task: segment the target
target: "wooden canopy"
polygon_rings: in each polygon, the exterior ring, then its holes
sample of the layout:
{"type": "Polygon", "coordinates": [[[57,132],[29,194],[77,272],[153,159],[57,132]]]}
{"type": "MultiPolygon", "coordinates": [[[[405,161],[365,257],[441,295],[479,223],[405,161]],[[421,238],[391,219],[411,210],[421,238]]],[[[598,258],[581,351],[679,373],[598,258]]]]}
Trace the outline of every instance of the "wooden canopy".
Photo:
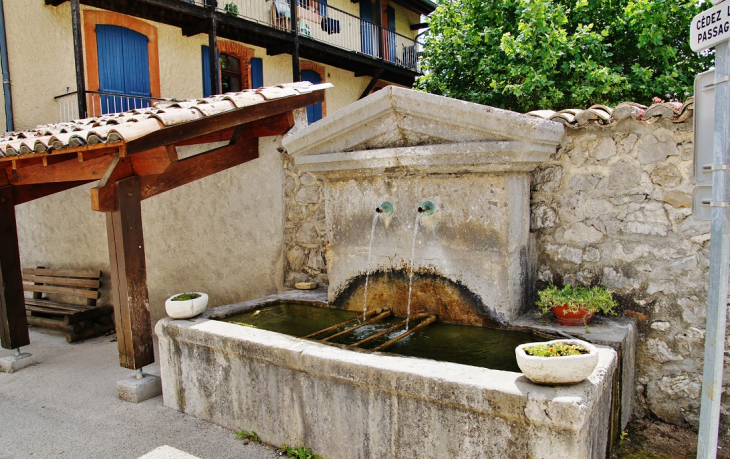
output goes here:
{"type": "Polygon", "coordinates": [[[167,104],[63,124],[42,126],[30,131],[6,134],[0,137],[0,234],[4,235],[0,248],[0,344],[7,349],[15,349],[30,344],[25,308],[15,212],[17,205],[98,180],[98,184],[91,190],[91,209],[106,213],[114,308],[121,366],[135,370],[154,362],[140,201],[251,160],[258,157],[258,138],[286,133],[294,124],[292,111],[322,101],[327,84],[313,86],[304,81],[208,98],[167,104]],[[229,144],[183,159],[178,158],[177,147],[223,141],[229,144]]]}

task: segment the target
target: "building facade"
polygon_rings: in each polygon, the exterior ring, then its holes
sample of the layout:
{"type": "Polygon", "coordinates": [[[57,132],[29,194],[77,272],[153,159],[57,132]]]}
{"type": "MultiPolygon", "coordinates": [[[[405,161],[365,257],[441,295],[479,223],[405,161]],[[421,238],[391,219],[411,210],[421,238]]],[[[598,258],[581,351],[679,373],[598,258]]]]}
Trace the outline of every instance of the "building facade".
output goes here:
{"type": "Polygon", "coordinates": [[[374,3],[345,0],[300,0],[294,10],[287,0],[126,0],[113,2],[100,0],[34,0],[25,2],[5,1],[3,5],[9,80],[1,105],[4,111],[10,96],[13,113],[2,113],[5,130],[21,130],[44,124],[67,121],[147,106],[159,98],[183,100],[215,94],[294,81],[330,82],[336,85],[322,105],[308,109],[310,122],[332,112],[387,84],[410,86],[419,74],[417,36],[421,16],[436,8],[429,0],[380,0],[374,3]]]}

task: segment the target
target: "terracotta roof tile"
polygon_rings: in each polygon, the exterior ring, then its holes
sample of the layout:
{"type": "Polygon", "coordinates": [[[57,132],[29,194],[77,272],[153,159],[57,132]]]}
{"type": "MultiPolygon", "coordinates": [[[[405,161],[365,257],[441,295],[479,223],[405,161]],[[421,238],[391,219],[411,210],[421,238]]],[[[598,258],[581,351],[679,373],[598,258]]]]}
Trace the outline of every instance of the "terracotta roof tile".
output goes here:
{"type": "Polygon", "coordinates": [[[550,120],[557,121],[573,129],[578,129],[592,123],[601,126],[610,126],[626,118],[630,118],[642,123],[649,124],[661,118],[668,119],[677,123],[685,121],[692,115],[694,106],[694,98],[690,97],[685,103],[671,102],[655,103],[649,107],[633,102],[624,102],[613,108],[603,105],[595,105],[585,110],[577,109],[568,109],[557,112],[550,110],[538,110],[529,112],[528,114],[550,120]]]}
{"type": "Polygon", "coordinates": [[[164,127],[178,124],[240,108],[259,104],[271,100],[294,96],[328,88],[331,84],[312,85],[308,82],[297,82],[209,97],[176,102],[161,102],[147,108],[135,109],[126,112],[103,115],[98,117],[75,120],[71,122],[43,125],[24,131],[10,132],[0,135],[0,157],[12,157],[33,153],[43,153],[50,154],[63,149],[81,146],[134,140],[164,127]]]}

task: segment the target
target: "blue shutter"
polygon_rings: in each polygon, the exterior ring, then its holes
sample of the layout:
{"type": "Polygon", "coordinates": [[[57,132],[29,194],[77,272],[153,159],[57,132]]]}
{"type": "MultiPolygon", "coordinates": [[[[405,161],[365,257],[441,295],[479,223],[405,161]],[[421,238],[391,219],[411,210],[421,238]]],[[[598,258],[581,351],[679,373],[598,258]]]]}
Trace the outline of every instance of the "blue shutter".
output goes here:
{"type": "MultiPolygon", "coordinates": [[[[318,103],[306,107],[308,123],[311,124],[321,119],[322,119],[322,103],[318,103]]],[[[322,81],[320,76],[318,73],[311,70],[305,70],[301,71],[301,81],[308,81],[314,84],[320,84],[322,81]]]]}
{"type": "Polygon", "coordinates": [[[132,30],[123,27],[107,25],[96,25],[97,43],[97,55],[99,75],[99,91],[103,93],[119,94],[120,97],[112,96],[100,96],[102,113],[111,113],[149,106],[149,100],[129,98],[121,96],[151,97],[150,84],[148,46],[148,38],[144,35],[132,30]]]}
{"type": "Polygon", "coordinates": [[[326,17],[327,13],[327,0],[318,0],[319,2],[319,14],[326,17]]]}
{"type": "Polygon", "coordinates": [[[361,51],[374,57],[373,35],[374,37],[374,25],[372,24],[372,8],[370,0],[361,0],[359,4],[360,8],[360,18],[363,20],[360,22],[361,28],[361,51]]]}
{"type": "Polygon", "coordinates": [[[202,58],[202,70],[203,92],[203,97],[208,97],[212,95],[211,82],[210,67],[209,50],[208,46],[203,45],[201,46],[202,58]]]}
{"type": "Polygon", "coordinates": [[[252,89],[257,89],[264,86],[263,77],[263,62],[261,58],[252,58],[250,62],[251,67],[251,71],[252,89]]]}

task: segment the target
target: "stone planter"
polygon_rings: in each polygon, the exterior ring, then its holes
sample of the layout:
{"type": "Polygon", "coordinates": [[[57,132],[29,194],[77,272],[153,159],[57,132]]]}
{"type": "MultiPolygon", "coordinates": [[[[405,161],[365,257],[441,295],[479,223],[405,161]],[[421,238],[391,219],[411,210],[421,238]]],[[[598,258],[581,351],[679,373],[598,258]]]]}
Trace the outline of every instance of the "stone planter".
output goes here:
{"type": "Polygon", "coordinates": [[[572,326],[587,325],[590,321],[594,314],[594,312],[579,308],[578,311],[571,311],[568,305],[564,305],[560,306],[556,306],[551,309],[558,323],[568,326],[572,326]]]}
{"type": "Polygon", "coordinates": [[[176,294],[167,299],[165,303],[165,308],[169,317],[176,319],[184,319],[191,318],[200,314],[205,310],[208,302],[208,295],[200,292],[193,292],[199,294],[200,296],[191,300],[173,301],[172,299],[180,294],[176,294]]]}
{"type": "Polygon", "coordinates": [[[589,377],[598,363],[598,349],[585,341],[562,339],[546,342],[522,344],[515,349],[518,365],[525,376],[535,384],[553,385],[576,384],[589,377]],[[556,357],[540,357],[528,355],[524,350],[524,348],[542,344],[553,344],[556,343],[563,343],[571,345],[580,345],[588,350],[588,354],[556,357]]]}

